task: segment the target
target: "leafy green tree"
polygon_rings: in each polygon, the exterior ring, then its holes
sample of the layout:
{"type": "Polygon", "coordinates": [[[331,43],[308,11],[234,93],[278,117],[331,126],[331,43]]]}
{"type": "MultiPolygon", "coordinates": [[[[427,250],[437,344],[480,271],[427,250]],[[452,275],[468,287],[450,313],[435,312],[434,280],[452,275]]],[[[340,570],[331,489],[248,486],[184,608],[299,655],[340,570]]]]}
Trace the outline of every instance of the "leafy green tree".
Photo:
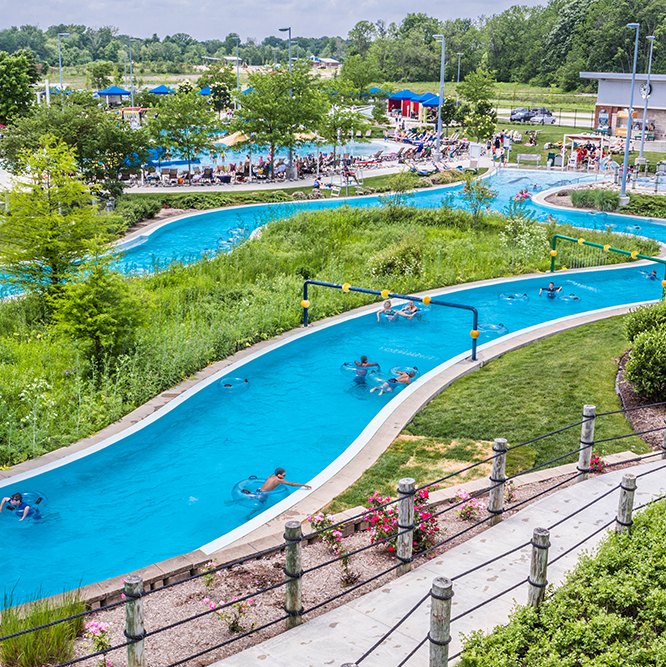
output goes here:
{"type": "Polygon", "coordinates": [[[36,107],[32,114],[18,119],[10,125],[0,145],[0,157],[12,173],[19,174],[22,168],[22,151],[38,150],[44,137],[55,136],[74,149],[79,169],[87,182],[93,184],[96,190],[104,190],[116,195],[122,192],[122,184],[117,177],[121,170],[144,163],[148,157],[148,135],[144,129],[132,129],[128,123],[117,120],[94,104],[89,106],[90,94],[79,93],[68,96],[67,102],[63,107],[56,105],[36,107]]]}
{"type": "Polygon", "coordinates": [[[197,85],[200,90],[206,87],[211,87],[210,102],[214,109],[219,112],[230,107],[232,102],[232,92],[236,87],[236,75],[230,66],[225,63],[215,63],[208,66],[208,70],[198,79],[197,85]]]}
{"type": "Polygon", "coordinates": [[[64,286],[59,297],[55,303],[54,318],[57,330],[80,343],[84,351],[95,364],[103,361],[105,357],[119,354],[131,343],[136,329],[144,320],[144,309],[138,296],[133,290],[132,285],[124,276],[109,267],[114,259],[112,255],[98,255],[83,264],[77,278],[64,286]]]}
{"type": "Polygon", "coordinates": [[[368,21],[363,20],[358,22],[348,34],[348,47],[349,49],[348,56],[358,55],[362,60],[366,57],[377,30],[375,25],[368,21]]]}
{"type": "Polygon", "coordinates": [[[446,134],[448,135],[450,124],[456,120],[458,116],[458,108],[457,108],[454,100],[449,98],[445,98],[441,106],[441,120],[446,129],[446,134]]]}
{"type": "Polygon", "coordinates": [[[487,140],[495,130],[496,114],[493,109],[491,101],[496,88],[495,74],[479,67],[475,72],[470,73],[458,87],[461,96],[469,105],[469,111],[463,118],[463,125],[476,136],[477,141],[487,140]]]}
{"type": "Polygon", "coordinates": [[[363,93],[367,93],[368,86],[378,78],[378,72],[371,61],[363,61],[360,55],[351,55],[346,58],[342,66],[341,73],[341,79],[349,84],[353,93],[359,96],[363,93]]]}
{"type": "Polygon", "coordinates": [[[203,96],[192,90],[191,91],[167,96],[161,104],[158,116],[149,121],[149,133],[158,146],[163,147],[169,156],[188,159],[188,171],[191,175],[191,163],[197,154],[210,147],[213,135],[219,130],[215,113],[208,105],[203,96]]]}
{"type": "Polygon", "coordinates": [[[361,131],[362,135],[359,140],[363,141],[365,132],[369,127],[367,120],[364,116],[350,108],[339,104],[333,104],[328,113],[323,116],[318,127],[318,132],[328,143],[333,145],[333,157],[335,161],[337,147],[346,144],[349,140],[357,131],[361,131]]]}
{"type": "Polygon", "coordinates": [[[111,85],[113,76],[116,69],[114,63],[106,61],[98,61],[88,65],[87,71],[89,80],[92,88],[98,90],[103,90],[107,88],[111,85]]]}
{"type": "Polygon", "coordinates": [[[107,247],[112,237],[108,216],[99,213],[92,203],[92,191],[80,179],[76,162],[75,152],[62,141],[48,136],[41,139],[38,150],[23,150],[18,156],[22,175],[5,194],[7,205],[0,215],[0,260],[7,282],[23,291],[39,295],[48,309],[51,299],[58,296],[64,284],[77,274],[80,266],[93,249],[107,247]]]}
{"type": "Polygon", "coordinates": [[[463,200],[467,203],[472,215],[475,227],[480,219],[483,209],[487,208],[498,196],[498,192],[493,190],[486,185],[484,181],[473,178],[471,175],[467,177],[462,193],[463,200]]]}
{"type": "Polygon", "coordinates": [[[239,107],[233,128],[251,136],[254,144],[268,147],[271,155],[271,173],[273,173],[273,158],[278,147],[289,148],[299,143],[295,133],[313,132],[317,130],[328,107],[325,96],[313,78],[309,66],[305,63],[294,63],[291,74],[287,67],[271,72],[258,72],[249,75],[248,80],[250,91],[236,96],[239,107]]]}
{"type": "Polygon", "coordinates": [[[33,102],[33,94],[30,86],[35,82],[34,59],[23,52],[11,55],[5,52],[0,52],[0,105],[0,124],[8,125],[14,118],[27,114],[33,102]]]}

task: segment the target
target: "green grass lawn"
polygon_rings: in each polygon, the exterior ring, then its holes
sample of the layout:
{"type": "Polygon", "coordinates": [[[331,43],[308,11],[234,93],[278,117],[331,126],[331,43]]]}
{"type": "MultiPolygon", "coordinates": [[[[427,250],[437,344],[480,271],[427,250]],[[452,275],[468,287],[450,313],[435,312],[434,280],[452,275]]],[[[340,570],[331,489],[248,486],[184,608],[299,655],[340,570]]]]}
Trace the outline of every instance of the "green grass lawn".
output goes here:
{"type": "MultiPolygon", "coordinates": [[[[374,492],[394,496],[398,480],[404,477],[414,477],[419,485],[441,477],[463,467],[462,462],[482,460],[489,455],[493,438],[504,437],[512,446],[580,421],[584,404],[596,405],[598,414],[621,408],[615,390],[616,360],[629,346],[623,334],[622,317],[615,317],[562,333],[505,355],[477,371],[456,381],[415,417],[401,435],[360,479],[334,500],[329,509],[334,512],[366,503],[368,496],[374,492]]],[[[517,450],[509,458],[509,474],[558,457],[579,448],[580,425],[517,450]]],[[[631,434],[633,429],[621,413],[596,419],[595,439],[631,434]]],[[[650,446],[633,435],[625,439],[602,443],[592,451],[603,454],[631,450],[637,453],[649,452],[650,446]]],[[[490,473],[484,465],[479,474],[453,478],[445,484],[452,485],[490,473]]],[[[578,460],[576,454],[554,465],[578,460]]]]}

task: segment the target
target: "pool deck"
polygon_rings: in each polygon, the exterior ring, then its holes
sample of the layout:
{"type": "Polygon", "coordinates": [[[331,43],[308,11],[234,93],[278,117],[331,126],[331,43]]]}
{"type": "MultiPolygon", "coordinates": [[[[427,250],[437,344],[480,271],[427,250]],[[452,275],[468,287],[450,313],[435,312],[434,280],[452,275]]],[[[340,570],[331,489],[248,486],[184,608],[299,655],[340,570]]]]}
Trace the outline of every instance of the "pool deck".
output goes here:
{"type": "MultiPolygon", "coordinates": [[[[479,565],[477,572],[461,576],[453,584],[452,617],[465,613],[494,596],[499,597],[453,623],[449,655],[456,655],[462,649],[462,635],[477,630],[488,632],[498,625],[505,624],[515,603],[526,604],[528,584],[501,594],[528,577],[532,546],[527,546],[507,556],[501,555],[530,541],[534,527],[550,527],[598,498],[598,502],[551,530],[549,561],[572,549],[548,568],[548,583],[558,586],[576,563],[581,552],[593,550],[607,531],[595,532],[616,516],[619,489],[604,498],[600,496],[619,484],[628,471],[618,470],[579,483],[548,496],[462,544],[368,594],[229,658],[213,663],[213,667],[294,667],[340,666],[358,659],[428,593],[435,577],[455,578],[479,565]]],[[[430,605],[428,600],[365,660],[362,667],[391,667],[399,664],[428,633],[430,621],[430,605]]],[[[629,473],[636,475],[652,472],[639,478],[633,506],[638,506],[664,494],[666,487],[666,462],[660,460],[630,468],[629,473]]],[[[427,667],[430,650],[427,641],[408,662],[409,667],[427,667]]]]}

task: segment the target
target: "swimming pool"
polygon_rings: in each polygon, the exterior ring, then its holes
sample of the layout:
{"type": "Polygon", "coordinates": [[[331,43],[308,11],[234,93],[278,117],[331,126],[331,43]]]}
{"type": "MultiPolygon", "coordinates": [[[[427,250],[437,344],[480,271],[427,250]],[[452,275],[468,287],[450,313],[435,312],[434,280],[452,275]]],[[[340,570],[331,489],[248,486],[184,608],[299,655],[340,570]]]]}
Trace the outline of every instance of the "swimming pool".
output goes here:
{"type": "MultiPolygon", "coordinates": [[[[43,521],[32,523],[3,520],[0,552],[3,562],[3,585],[17,595],[49,594],[118,575],[203,546],[245,523],[249,510],[230,503],[230,490],[236,482],[253,474],[264,476],[279,464],[288,470],[287,479],[300,482],[312,480],[344,453],[373,419],[387,408],[388,398],[357,389],[339,370],[341,363],[367,355],[387,370],[395,366],[419,366],[421,381],[454,356],[469,354],[470,313],[433,308],[421,322],[377,323],[374,313],[351,316],[342,322],[308,331],[252,356],[224,373],[248,378],[251,387],[243,394],[223,394],[212,377],[172,403],[161,413],[97,447],[87,455],[78,455],[0,484],[6,490],[34,489],[45,493],[50,501],[43,521]],[[15,554],[29,554],[29,558],[17,558],[15,554]]],[[[641,277],[635,267],[557,275],[565,293],[574,293],[581,298],[573,303],[536,297],[539,288],[549,282],[546,277],[516,279],[500,285],[465,287],[447,293],[447,300],[473,305],[479,310],[480,324],[502,324],[511,332],[554,319],[611,306],[659,299],[662,286],[641,277]],[[530,298],[522,302],[505,302],[498,295],[511,292],[526,293],[530,298]]],[[[144,262],[166,247],[167,227],[159,235],[127,252],[145,252],[144,262]]],[[[505,195],[526,185],[504,177],[497,182],[505,195]]],[[[191,244],[189,225],[175,224],[176,235],[191,244]]],[[[435,206],[443,194],[417,194],[418,205],[425,205],[426,195],[435,206]]],[[[492,334],[484,333],[479,342],[492,340],[492,334]]],[[[523,177],[512,170],[510,178],[523,177]]],[[[558,181],[559,173],[546,177],[558,181]]]]}

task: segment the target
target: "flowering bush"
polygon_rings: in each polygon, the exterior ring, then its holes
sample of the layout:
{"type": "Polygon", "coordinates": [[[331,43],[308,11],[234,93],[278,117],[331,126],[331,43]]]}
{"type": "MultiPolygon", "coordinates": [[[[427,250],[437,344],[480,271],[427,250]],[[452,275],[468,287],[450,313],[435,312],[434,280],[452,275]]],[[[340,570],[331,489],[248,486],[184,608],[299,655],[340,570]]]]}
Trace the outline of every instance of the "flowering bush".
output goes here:
{"type": "MultiPolygon", "coordinates": [[[[237,596],[232,599],[232,606],[224,607],[225,602],[221,601],[217,604],[206,597],[202,601],[209,609],[214,610],[215,615],[222,621],[226,623],[231,632],[243,632],[245,629],[241,622],[250,608],[254,603],[253,599],[238,601],[237,596]]],[[[250,626],[249,631],[255,628],[256,620],[250,626]]]]}
{"type": "Polygon", "coordinates": [[[345,528],[343,524],[335,528],[329,528],[336,523],[336,519],[334,515],[321,513],[306,517],[314,531],[317,531],[328,528],[320,533],[321,538],[326,541],[333,552],[340,557],[340,564],[342,569],[341,582],[345,585],[350,585],[356,582],[361,575],[351,570],[350,565],[350,560],[347,554],[347,550],[341,545],[342,535],[341,528],[345,528]]]}
{"type": "MultiPolygon", "coordinates": [[[[368,497],[368,504],[370,511],[364,518],[370,525],[368,529],[371,533],[371,543],[377,543],[391,554],[395,554],[397,545],[398,521],[398,505],[394,504],[387,507],[380,507],[386,503],[390,502],[390,497],[383,498],[378,494],[368,497]]],[[[414,517],[413,552],[417,554],[430,548],[435,545],[437,535],[440,530],[436,519],[426,507],[429,496],[428,491],[424,489],[417,492],[415,498],[414,517]]]]}
{"type": "Polygon", "coordinates": [[[592,455],[590,463],[590,472],[595,474],[602,473],[605,467],[606,467],[606,463],[600,458],[600,454],[597,452],[592,455]]]}
{"type": "Polygon", "coordinates": [[[460,487],[456,493],[455,498],[458,502],[463,501],[467,501],[458,507],[457,513],[460,518],[464,520],[471,520],[478,517],[482,511],[487,507],[477,498],[472,498],[468,492],[460,487]]]}
{"type": "Polygon", "coordinates": [[[206,563],[202,568],[205,573],[202,577],[202,581],[206,588],[210,590],[214,587],[217,582],[219,577],[221,577],[221,571],[217,570],[218,564],[215,560],[213,560],[206,563]]]}
{"type": "Polygon", "coordinates": [[[94,652],[103,652],[102,656],[99,660],[99,667],[110,667],[111,663],[106,657],[106,653],[111,647],[111,633],[109,624],[92,620],[85,625],[85,637],[89,642],[94,652]]]}
{"type": "Polygon", "coordinates": [[[399,244],[387,248],[370,258],[369,263],[370,272],[374,277],[405,275],[420,275],[423,270],[423,261],[421,244],[415,240],[411,239],[406,239],[399,244]]]}
{"type": "Polygon", "coordinates": [[[511,503],[515,501],[517,497],[517,493],[520,487],[510,480],[505,483],[504,490],[504,499],[506,503],[511,503]]]}

